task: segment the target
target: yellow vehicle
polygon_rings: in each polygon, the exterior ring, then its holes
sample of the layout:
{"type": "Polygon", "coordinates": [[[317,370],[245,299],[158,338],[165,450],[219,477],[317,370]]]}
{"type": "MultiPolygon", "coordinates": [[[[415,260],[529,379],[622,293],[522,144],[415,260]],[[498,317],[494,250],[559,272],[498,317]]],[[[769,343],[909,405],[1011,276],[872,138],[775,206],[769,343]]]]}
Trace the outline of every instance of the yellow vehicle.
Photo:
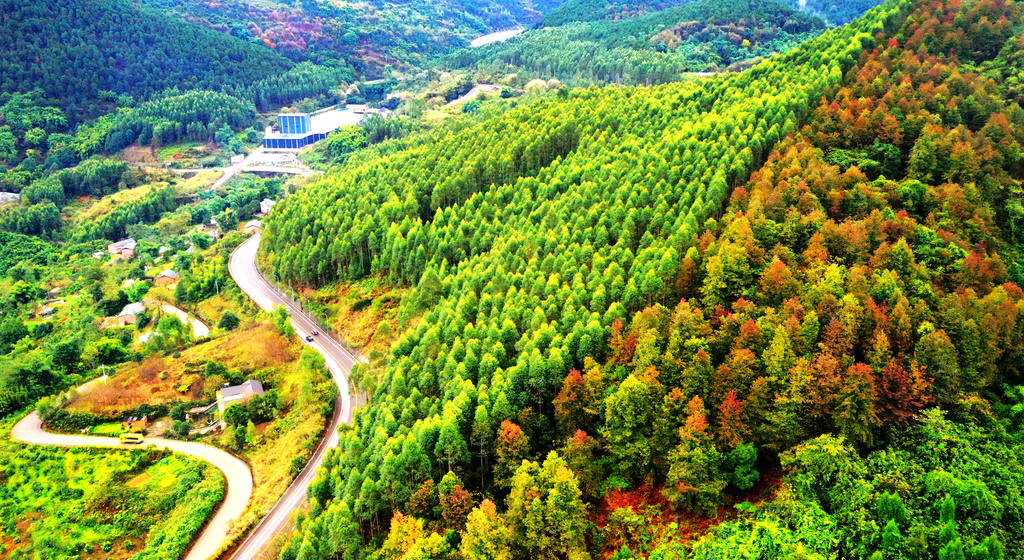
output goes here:
{"type": "Polygon", "coordinates": [[[120,435],[120,442],[123,443],[136,444],[140,444],[143,442],[143,438],[142,434],[136,433],[124,433],[120,435]]]}

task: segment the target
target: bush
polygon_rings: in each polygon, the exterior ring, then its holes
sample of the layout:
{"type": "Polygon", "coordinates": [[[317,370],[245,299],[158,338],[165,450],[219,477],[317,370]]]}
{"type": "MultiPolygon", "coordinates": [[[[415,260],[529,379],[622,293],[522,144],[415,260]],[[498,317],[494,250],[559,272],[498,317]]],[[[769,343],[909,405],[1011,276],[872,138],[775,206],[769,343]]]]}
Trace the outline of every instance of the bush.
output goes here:
{"type": "Polygon", "coordinates": [[[173,432],[179,437],[183,438],[188,436],[191,429],[191,425],[187,422],[181,421],[175,421],[172,427],[173,432]]]}
{"type": "Polygon", "coordinates": [[[108,421],[104,417],[94,414],[83,412],[63,410],[57,410],[48,416],[47,426],[52,429],[59,432],[74,432],[108,421]]]}
{"type": "Polygon", "coordinates": [[[187,408],[187,405],[183,403],[177,405],[171,410],[170,415],[171,419],[177,421],[185,421],[185,416],[187,408]]]}
{"type": "Polygon", "coordinates": [[[224,330],[234,330],[240,324],[240,320],[237,315],[236,315],[230,311],[225,311],[222,315],[218,323],[217,327],[224,330]]]}

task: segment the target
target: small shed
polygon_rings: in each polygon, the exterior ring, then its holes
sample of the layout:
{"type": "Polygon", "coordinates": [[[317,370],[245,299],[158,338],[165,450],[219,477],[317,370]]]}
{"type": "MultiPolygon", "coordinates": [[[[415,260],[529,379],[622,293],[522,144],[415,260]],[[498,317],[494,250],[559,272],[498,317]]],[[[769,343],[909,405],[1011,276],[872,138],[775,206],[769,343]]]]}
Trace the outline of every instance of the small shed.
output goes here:
{"type": "Polygon", "coordinates": [[[122,429],[128,432],[136,433],[144,431],[147,428],[148,416],[129,416],[124,419],[122,423],[122,429]]]}
{"type": "Polygon", "coordinates": [[[134,325],[137,320],[137,316],[145,311],[145,305],[141,302],[128,304],[118,315],[117,318],[118,326],[134,325]]]}
{"type": "Polygon", "coordinates": [[[177,283],[179,278],[178,273],[172,270],[166,270],[156,275],[154,282],[155,286],[165,286],[177,283]]]}
{"type": "Polygon", "coordinates": [[[254,234],[259,233],[262,229],[262,222],[258,220],[250,220],[245,226],[245,230],[247,234],[254,234]]]}

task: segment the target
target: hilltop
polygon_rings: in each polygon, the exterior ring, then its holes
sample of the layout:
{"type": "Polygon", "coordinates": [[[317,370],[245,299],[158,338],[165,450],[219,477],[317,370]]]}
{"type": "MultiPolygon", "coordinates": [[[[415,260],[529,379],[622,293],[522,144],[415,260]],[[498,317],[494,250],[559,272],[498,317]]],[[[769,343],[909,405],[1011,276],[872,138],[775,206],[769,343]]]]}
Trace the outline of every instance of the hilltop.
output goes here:
{"type": "Polygon", "coordinates": [[[1024,113],[1001,86],[1021,19],[1020,7],[997,0],[945,4],[921,0],[893,2],[740,74],[650,88],[563,89],[541,102],[501,114],[436,140],[400,144],[376,158],[356,158],[283,202],[266,223],[264,261],[286,280],[315,287],[369,278],[405,289],[394,323],[373,336],[388,350],[354,375],[374,395],[310,489],[314,516],[303,524],[282,557],[323,558],[365,542],[390,559],[427,550],[477,559],[488,546],[508,551],[513,558],[552,554],[627,558],[654,551],[663,558],[717,557],[738,547],[755,557],[800,550],[812,557],[888,558],[897,549],[922,557],[1018,557],[1023,533],[1019,428],[1021,313],[1019,149],[1024,113]]]}

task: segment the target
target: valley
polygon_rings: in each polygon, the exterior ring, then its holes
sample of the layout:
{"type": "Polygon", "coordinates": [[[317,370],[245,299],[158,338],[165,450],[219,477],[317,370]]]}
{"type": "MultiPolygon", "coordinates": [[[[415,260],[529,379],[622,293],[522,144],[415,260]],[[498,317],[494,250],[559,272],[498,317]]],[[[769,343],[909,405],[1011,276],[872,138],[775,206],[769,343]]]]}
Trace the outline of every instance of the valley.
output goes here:
{"type": "Polygon", "coordinates": [[[1024,11],[1012,0],[822,2],[758,0],[364,2],[247,0],[9,2],[1,25],[13,41],[0,64],[0,558],[371,560],[825,558],[980,560],[1024,557],[1024,377],[1024,113],[1020,83],[1024,11]]]}

